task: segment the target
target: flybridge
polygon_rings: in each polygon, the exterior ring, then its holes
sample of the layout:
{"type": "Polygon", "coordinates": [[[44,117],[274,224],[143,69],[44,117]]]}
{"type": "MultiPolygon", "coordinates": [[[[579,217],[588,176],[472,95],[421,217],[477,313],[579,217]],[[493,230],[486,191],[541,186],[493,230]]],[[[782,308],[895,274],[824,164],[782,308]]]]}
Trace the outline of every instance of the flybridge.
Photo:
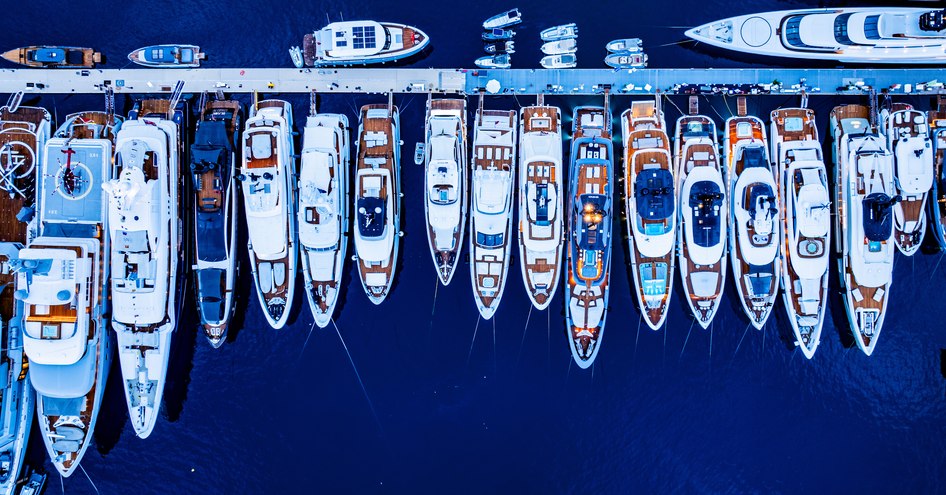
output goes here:
{"type": "Polygon", "coordinates": [[[183,81],[187,92],[207,92],[249,93],[253,92],[292,93],[411,93],[475,94],[481,91],[504,95],[586,95],[602,93],[607,88],[611,94],[789,94],[805,92],[809,94],[863,94],[872,89],[897,95],[910,94],[945,94],[946,69],[925,68],[901,69],[664,69],[622,70],[588,69],[519,69],[497,70],[386,68],[296,69],[292,68],[229,68],[225,69],[101,69],[72,70],[0,69],[0,93],[100,93],[109,88],[118,93],[172,93],[178,81],[183,81]]]}

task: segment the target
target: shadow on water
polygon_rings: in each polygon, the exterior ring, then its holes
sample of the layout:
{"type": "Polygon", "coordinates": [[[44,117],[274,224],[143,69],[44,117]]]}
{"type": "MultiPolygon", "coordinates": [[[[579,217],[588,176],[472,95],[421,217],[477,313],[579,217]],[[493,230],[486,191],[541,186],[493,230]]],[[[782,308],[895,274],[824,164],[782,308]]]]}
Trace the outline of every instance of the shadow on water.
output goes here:
{"type": "Polygon", "coordinates": [[[190,373],[192,369],[199,324],[199,318],[194,304],[190,303],[184,306],[175,334],[172,339],[165,386],[164,397],[165,411],[169,422],[175,422],[180,418],[187,395],[188,387],[190,383],[190,373]]]}
{"type": "MultiPolygon", "coordinates": [[[[97,451],[104,456],[117,444],[120,439],[125,426],[128,421],[128,413],[121,371],[117,356],[117,350],[113,350],[111,366],[96,424],[95,430],[93,434],[97,451]]],[[[110,327],[110,338],[115,339],[110,327]]]]}

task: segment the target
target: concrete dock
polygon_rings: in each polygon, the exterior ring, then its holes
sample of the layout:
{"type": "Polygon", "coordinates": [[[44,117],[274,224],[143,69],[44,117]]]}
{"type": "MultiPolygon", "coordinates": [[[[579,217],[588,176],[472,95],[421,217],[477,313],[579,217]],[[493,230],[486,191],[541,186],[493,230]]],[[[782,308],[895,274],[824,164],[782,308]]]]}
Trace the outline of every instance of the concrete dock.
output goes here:
{"type": "Polygon", "coordinates": [[[861,94],[870,89],[887,90],[892,94],[945,94],[946,69],[924,68],[898,69],[647,69],[634,71],[602,69],[520,69],[498,70],[469,69],[359,68],[323,68],[301,69],[289,68],[161,69],[136,68],[132,69],[0,69],[0,93],[100,93],[110,86],[118,93],[170,93],[177,81],[185,81],[185,93],[222,91],[232,93],[266,92],[271,93],[380,93],[434,92],[439,93],[474,94],[490,86],[496,93],[512,95],[555,94],[588,95],[601,93],[606,86],[615,94],[652,94],[658,92],[669,94],[787,94],[805,91],[811,94],[861,94]]]}

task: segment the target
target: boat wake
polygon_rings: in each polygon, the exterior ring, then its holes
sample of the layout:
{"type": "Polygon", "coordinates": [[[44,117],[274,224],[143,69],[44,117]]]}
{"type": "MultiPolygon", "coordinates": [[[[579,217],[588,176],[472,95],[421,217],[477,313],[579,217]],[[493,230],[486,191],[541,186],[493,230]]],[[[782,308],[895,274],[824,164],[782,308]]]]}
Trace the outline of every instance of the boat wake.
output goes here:
{"type": "Polygon", "coordinates": [[[382,435],[384,431],[372,401],[360,374],[354,362],[346,343],[333,319],[332,320],[332,324],[344,349],[363,393],[371,411],[373,417],[382,435]]]}

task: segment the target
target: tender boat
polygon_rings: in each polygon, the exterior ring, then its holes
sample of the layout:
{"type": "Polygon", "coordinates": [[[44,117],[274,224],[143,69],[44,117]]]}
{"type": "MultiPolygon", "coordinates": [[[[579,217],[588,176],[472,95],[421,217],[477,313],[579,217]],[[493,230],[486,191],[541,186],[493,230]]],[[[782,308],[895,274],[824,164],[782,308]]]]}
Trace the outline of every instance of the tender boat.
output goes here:
{"type": "Polygon", "coordinates": [[[24,478],[22,487],[20,490],[19,495],[42,495],[46,483],[47,475],[45,474],[33,471],[28,476],[24,478]]]}
{"type": "Polygon", "coordinates": [[[619,69],[641,69],[646,68],[648,61],[648,56],[641,52],[620,52],[618,53],[611,53],[606,56],[604,60],[608,66],[619,69]]]}
{"type": "Polygon", "coordinates": [[[930,228],[934,235],[940,250],[946,250],[946,169],[944,165],[946,161],[946,96],[941,96],[936,98],[936,109],[928,111],[928,120],[930,128],[930,135],[932,139],[934,160],[934,178],[929,199],[930,228]]]}
{"type": "Polygon", "coordinates": [[[508,54],[500,54],[502,55],[497,55],[481,57],[474,61],[475,65],[481,68],[494,69],[507,69],[511,67],[511,56],[508,54]]]}
{"type": "Polygon", "coordinates": [[[534,106],[523,107],[520,111],[519,135],[518,210],[518,241],[523,283],[534,307],[542,311],[548,307],[557,289],[561,276],[563,252],[563,184],[565,172],[563,165],[562,138],[562,114],[558,107],[545,105],[540,95],[540,101],[534,106]]]}
{"type": "Polygon", "coordinates": [[[562,39],[564,40],[552,41],[542,44],[541,49],[542,53],[548,55],[569,54],[573,54],[577,52],[577,39],[562,39]]]}
{"type": "Polygon", "coordinates": [[[548,28],[540,32],[540,37],[542,41],[553,41],[569,39],[574,39],[578,37],[578,29],[576,23],[570,23],[561,25],[548,28]]]}
{"type": "Polygon", "coordinates": [[[30,46],[10,50],[0,55],[10,62],[34,68],[93,68],[96,63],[102,63],[102,54],[90,48],[50,46],[30,46]]]}
{"type": "Polygon", "coordinates": [[[236,252],[238,192],[235,180],[241,120],[241,106],[237,100],[209,100],[202,109],[190,151],[191,202],[193,211],[193,253],[192,268],[195,283],[198,313],[201,327],[206,337],[216,349],[225,341],[230,320],[234,314],[238,256],[236,252]]]}
{"type": "Polygon", "coordinates": [[[771,116],[771,157],[778,168],[780,207],[783,216],[781,282],[785,308],[798,346],[807,359],[811,359],[820,343],[825,311],[828,302],[829,250],[831,218],[828,177],[823,157],[813,110],[804,108],[789,108],[772,111],[771,116]]]}
{"type": "Polygon", "coordinates": [[[148,67],[171,68],[195,68],[200,66],[201,60],[205,59],[205,55],[198,46],[190,45],[163,44],[148,46],[133,51],[128,55],[128,59],[136,64],[148,67]]]}
{"type": "Polygon", "coordinates": [[[470,211],[470,264],[473,293],[480,315],[488,320],[495,314],[504,291],[510,260],[512,214],[514,193],[513,188],[516,161],[517,115],[513,110],[483,110],[481,98],[480,106],[475,115],[471,163],[472,173],[472,197],[470,211]]]}
{"type": "Polygon", "coordinates": [[[741,97],[738,104],[739,115],[727,119],[724,143],[725,170],[727,174],[730,203],[729,249],[734,279],[742,307],[754,328],[762,330],[774,306],[778,293],[781,271],[779,249],[781,238],[781,221],[777,191],[776,174],[769,160],[768,143],[764,123],[758,118],[745,113],[745,99],[741,97]]]}
{"type": "Polygon", "coordinates": [[[372,104],[361,107],[359,122],[359,136],[357,148],[356,174],[354,179],[355,195],[356,228],[354,234],[356,258],[361,282],[370,302],[380,304],[389,294],[396,271],[401,231],[401,218],[400,129],[398,108],[390,102],[386,104],[372,104]]]}
{"type": "Polygon", "coordinates": [[[495,54],[509,53],[510,54],[515,53],[515,41],[506,41],[502,43],[498,43],[488,44],[484,46],[484,50],[486,53],[495,54]]]}
{"type": "Polygon", "coordinates": [[[285,326],[293,303],[298,254],[297,239],[295,158],[294,154],[292,108],[289,103],[281,100],[263,100],[253,106],[242,135],[242,165],[236,178],[241,182],[245,218],[247,223],[249,259],[257,296],[267,320],[272,328],[279,329],[285,326]]]}
{"type": "Polygon", "coordinates": [[[23,307],[16,299],[14,290],[17,276],[15,266],[19,261],[19,254],[27,240],[26,208],[33,208],[37,164],[43,163],[46,142],[50,133],[50,114],[43,108],[23,106],[14,97],[8,105],[0,108],[0,164],[4,173],[0,177],[0,214],[4,220],[0,224],[0,291],[0,322],[2,345],[0,349],[0,370],[3,380],[0,392],[0,493],[14,493],[22,470],[35,408],[35,398],[28,374],[29,363],[24,352],[23,307]]]}
{"type": "Polygon", "coordinates": [[[684,289],[692,313],[702,328],[708,328],[716,313],[725,287],[728,207],[725,187],[719,161],[716,126],[712,119],[703,115],[680,116],[676,124],[674,148],[677,178],[680,189],[678,209],[680,234],[678,238],[679,268],[684,289]]]}
{"type": "Polygon", "coordinates": [[[643,52],[643,41],[639,38],[628,38],[626,39],[620,39],[609,42],[606,46],[607,51],[612,53],[627,52],[643,52]]]}
{"type": "Polygon", "coordinates": [[[898,250],[906,256],[913,256],[919,249],[927,228],[927,202],[934,179],[934,154],[928,121],[925,113],[914,109],[911,105],[896,102],[889,111],[885,109],[882,113],[887,148],[894,154],[896,192],[902,199],[893,206],[894,216],[894,237],[898,250]]]}
{"type": "Polygon", "coordinates": [[[427,235],[431,253],[438,278],[444,286],[450,283],[460,256],[466,221],[468,194],[467,172],[466,99],[434,99],[428,98],[425,138],[425,213],[427,224],[427,235]]]}
{"type": "Polygon", "coordinates": [[[102,186],[108,196],[108,228],[110,240],[110,287],[112,307],[111,325],[117,336],[122,382],[132,425],[138,437],[147,438],[154,427],[163,395],[172,335],[177,325],[184,279],[179,261],[181,248],[181,155],[182,143],[180,123],[184,112],[170,107],[170,100],[142,100],[118,133],[116,140],[114,177],[102,186]]]}
{"type": "Polygon", "coordinates": [[[304,59],[303,52],[300,46],[294,46],[289,49],[289,53],[294,66],[300,69],[304,67],[304,59]]]}
{"type": "Polygon", "coordinates": [[[300,254],[308,303],[316,323],[321,328],[326,328],[331,321],[341,292],[341,282],[345,266],[349,232],[349,206],[350,126],[347,116],[340,114],[317,114],[313,105],[313,112],[308,116],[303,134],[303,147],[299,174],[298,219],[300,254]]]}
{"type": "Polygon", "coordinates": [[[624,181],[624,195],[629,255],[637,302],[646,322],[651,329],[658,331],[665,322],[672,292],[675,262],[674,253],[676,245],[676,183],[669,139],[659,97],[649,101],[636,101],[621,115],[625,170],[624,181]]]}
{"type": "Polygon", "coordinates": [[[305,35],[303,41],[303,57],[306,66],[345,66],[374,64],[391,62],[419,54],[429,45],[429,37],[422,31],[414,27],[396,23],[362,20],[331,23],[319,30],[305,35]]]}
{"type": "Polygon", "coordinates": [[[482,25],[484,30],[501,29],[522,23],[521,14],[517,7],[510,10],[493,16],[484,21],[482,25]]]}
{"type": "Polygon", "coordinates": [[[36,212],[31,228],[33,237],[27,248],[20,251],[15,295],[23,305],[23,346],[29,361],[29,377],[35,391],[38,426],[52,463],[64,478],[74,472],[90,443],[101,404],[112,357],[112,338],[104,316],[108,311],[109,241],[105,231],[107,194],[101,186],[111,177],[113,141],[122,121],[104,112],[84,112],[68,115],[54,137],[46,142],[42,165],[37,177],[36,212]]]}
{"type": "Polygon", "coordinates": [[[865,354],[872,355],[884,321],[892,278],[895,249],[893,207],[896,202],[893,156],[887,148],[884,138],[877,133],[870,120],[872,116],[870,108],[860,105],[844,105],[832,109],[830,124],[834,141],[835,177],[837,188],[838,221],[836,227],[837,248],[841,255],[841,285],[844,289],[844,301],[855,342],[865,354]]]}
{"type": "Polygon", "coordinates": [[[717,47],[757,55],[775,56],[796,59],[813,59],[857,63],[940,64],[946,61],[946,21],[944,11],[926,8],[892,7],[841,8],[787,10],[739,16],[712,22],[686,31],[686,37],[717,47]]]}
{"type": "Polygon", "coordinates": [[[569,218],[567,249],[567,264],[568,268],[566,308],[567,334],[572,355],[579,368],[586,369],[592,365],[599,351],[604,331],[608,300],[610,275],[613,209],[613,167],[611,117],[606,95],[605,107],[578,106],[574,111],[572,126],[571,162],[569,174],[570,185],[568,198],[569,218]]]}
{"type": "Polygon", "coordinates": [[[577,58],[575,54],[561,54],[559,55],[549,55],[542,58],[540,62],[541,66],[548,69],[569,68],[573,68],[577,66],[577,58]]]}
{"type": "Polygon", "coordinates": [[[482,34],[482,39],[485,41],[492,41],[511,40],[516,34],[514,30],[508,29],[498,29],[498,28],[482,34]]]}

